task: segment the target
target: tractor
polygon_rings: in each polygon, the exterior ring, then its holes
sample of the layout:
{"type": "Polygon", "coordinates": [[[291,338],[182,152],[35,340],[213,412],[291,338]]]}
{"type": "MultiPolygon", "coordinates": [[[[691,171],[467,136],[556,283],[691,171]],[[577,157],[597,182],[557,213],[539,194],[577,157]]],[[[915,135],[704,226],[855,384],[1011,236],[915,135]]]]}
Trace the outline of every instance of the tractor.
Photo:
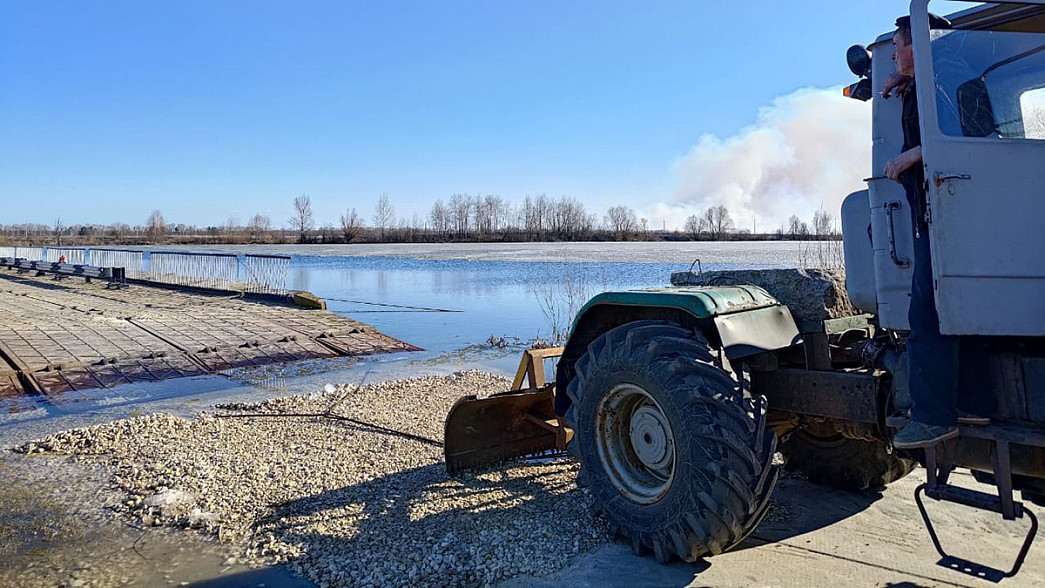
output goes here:
{"type": "Polygon", "coordinates": [[[579,478],[614,531],[639,554],[651,553],[663,563],[676,558],[690,562],[737,546],[765,517],[781,466],[804,471],[812,482],[856,489],[885,486],[923,464],[928,478],[913,495],[944,567],[996,581],[1017,573],[1035,537],[1037,522],[1027,502],[1045,506],[1045,0],[977,5],[949,16],[949,29],[931,29],[927,0],[913,0],[910,12],[935,296],[942,333],[961,340],[961,394],[988,400],[990,424],[959,425],[959,437],[921,450],[900,451],[890,441],[909,419],[907,336],[913,253],[913,216],[901,185],[882,176],[883,165],[901,150],[901,101],[881,98],[886,78],[893,72],[891,32],[847,51],[848,65],[859,80],[843,91],[872,109],[872,159],[865,189],[846,196],[841,209],[845,270],[760,270],[675,273],[666,288],[598,293],[578,312],[563,348],[526,351],[512,391],[458,401],[446,419],[445,461],[450,474],[508,459],[560,450],[580,461],[579,478]],[[945,553],[924,506],[926,499],[992,511],[1008,520],[1029,519],[1030,531],[1010,570],[989,568],[945,553]],[[953,485],[949,474],[960,466],[997,491],[985,492],[953,485]],[[545,361],[556,359],[553,378],[545,378],[545,361]]]}

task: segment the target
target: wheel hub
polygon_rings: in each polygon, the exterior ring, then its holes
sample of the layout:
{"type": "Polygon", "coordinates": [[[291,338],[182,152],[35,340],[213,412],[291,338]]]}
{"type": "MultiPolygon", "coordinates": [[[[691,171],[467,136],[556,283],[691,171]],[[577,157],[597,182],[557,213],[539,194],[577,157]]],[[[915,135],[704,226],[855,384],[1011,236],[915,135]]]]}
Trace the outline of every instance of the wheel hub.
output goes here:
{"type": "Polygon", "coordinates": [[[674,478],[675,455],[674,438],[670,422],[653,396],[639,386],[631,383],[620,383],[605,393],[595,414],[595,438],[602,468],[611,484],[627,499],[640,504],[652,504],[660,500],[669,490],[674,478]]]}
{"type": "Polygon", "coordinates": [[[630,435],[632,447],[640,461],[647,467],[657,470],[663,470],[670,465],[673,455],[673,444],[669,438],[668,427],[664,415],[655,407],[651,405],[645,405],[640,407],[633,413],[630,424],[630,435]]]}

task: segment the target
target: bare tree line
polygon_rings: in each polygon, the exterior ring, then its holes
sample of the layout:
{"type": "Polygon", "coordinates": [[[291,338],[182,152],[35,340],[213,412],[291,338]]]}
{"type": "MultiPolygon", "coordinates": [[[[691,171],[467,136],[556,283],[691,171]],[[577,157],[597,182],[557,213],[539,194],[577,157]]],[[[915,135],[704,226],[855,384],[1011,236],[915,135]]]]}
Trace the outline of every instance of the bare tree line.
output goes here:
{"type": "Polygon", "coordinates": [[[269,216],[257,212],[244,223],[232,216],[221,226],[200,227],[167,221],[160,210],[153,211],[142,225],[133,227],[123,223],[104,225],[71,225],[58,218],[52,226],[36,224],[0,225],[0,241],[11,243],[66,244],[257,243],[440,242],[465,241],[565,241],[690,240],[809,240],[838,238],[834,217],[823,209],[816,211],[810,224],[793,214],[786,225],[771,233],[753,234],[751,230],[737,228],[727,208],[721,205],[709,207],[701,214],[688,216],[682,230],[651,229],[647,218],[639,218],[635,210],[625,205],[612,206],[601,217],[578,200],[568,196],[555,198],[542,194],[526,197],[518,206],[501,196],[457,193],[433,203],[427,215],[398,216],[390,196],[386,193],[379,196],[371,215],[349,206],[335,222],[317,223],[311,197],[305,193],[293,199],[291,215],[282,227],[275,226],[269,216]]]}
{"type": "Polygon", "coordinates": [[[708,207],[701,215],[692,215],[687,218],[683,229],[695,238],[705,235],[711,240],[720,240],[735,230],[734,222],[727,208],[723,205],[708,207]]]}

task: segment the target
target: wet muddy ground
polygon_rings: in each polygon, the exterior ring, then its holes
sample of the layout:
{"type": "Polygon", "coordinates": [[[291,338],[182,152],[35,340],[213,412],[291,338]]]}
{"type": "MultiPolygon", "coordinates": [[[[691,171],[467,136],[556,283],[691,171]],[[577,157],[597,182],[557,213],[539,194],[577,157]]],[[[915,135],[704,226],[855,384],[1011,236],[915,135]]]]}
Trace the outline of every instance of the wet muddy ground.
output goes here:
{"type": "Polygon", "coordinates": [[[82,586],[178,586],[226,578],[231,586],[312,586],[282,567],[252,566],[238,556],[239,550],[201,534],[163,528],[145,528],[138,522],[114,514],[112,507],[126,498],[126,494],[112,487],[111,474],[105,466],[76,463],[70,458],[53,459],[44,464],[37,460],[24,460],[15,455],[4,455],[0,462],[0,585],[25,587],[82,586]]]}

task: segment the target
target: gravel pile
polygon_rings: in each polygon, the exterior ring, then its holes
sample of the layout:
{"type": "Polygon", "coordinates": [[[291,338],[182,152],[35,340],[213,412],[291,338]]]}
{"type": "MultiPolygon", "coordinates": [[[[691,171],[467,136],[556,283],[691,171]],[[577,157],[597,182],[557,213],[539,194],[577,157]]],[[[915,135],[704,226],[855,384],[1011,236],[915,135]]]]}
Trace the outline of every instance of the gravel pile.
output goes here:
{"type": "Polygon", "coordinates": [[[197,529],[242,546],[245,556],[259,562],[283,562],[321,586],[397,584],[450,585],[483,585],[522,574],[542,575],[563,567],[574,556],[609,540],[605,526],[592,515],[588,493],[575,485],[577,465],[568,461],[515,464],[453,480],[445,474],[441,447],[432,442],[442,438],[443,419],[453,402],[464,394],[484,395],[508,388],[508,379],[472,370],[450,376],[428,376],[361,386],[328,386],[321,394],[230,406],[189,421],[160,413],[61,433],[20,447],[21,452],[71,455],[109,467],[114,485],[129,495],[115,508],[145,526],[176,526],[197,529]],[[328,413],[343,419],[290,415],[328,413]]]}

